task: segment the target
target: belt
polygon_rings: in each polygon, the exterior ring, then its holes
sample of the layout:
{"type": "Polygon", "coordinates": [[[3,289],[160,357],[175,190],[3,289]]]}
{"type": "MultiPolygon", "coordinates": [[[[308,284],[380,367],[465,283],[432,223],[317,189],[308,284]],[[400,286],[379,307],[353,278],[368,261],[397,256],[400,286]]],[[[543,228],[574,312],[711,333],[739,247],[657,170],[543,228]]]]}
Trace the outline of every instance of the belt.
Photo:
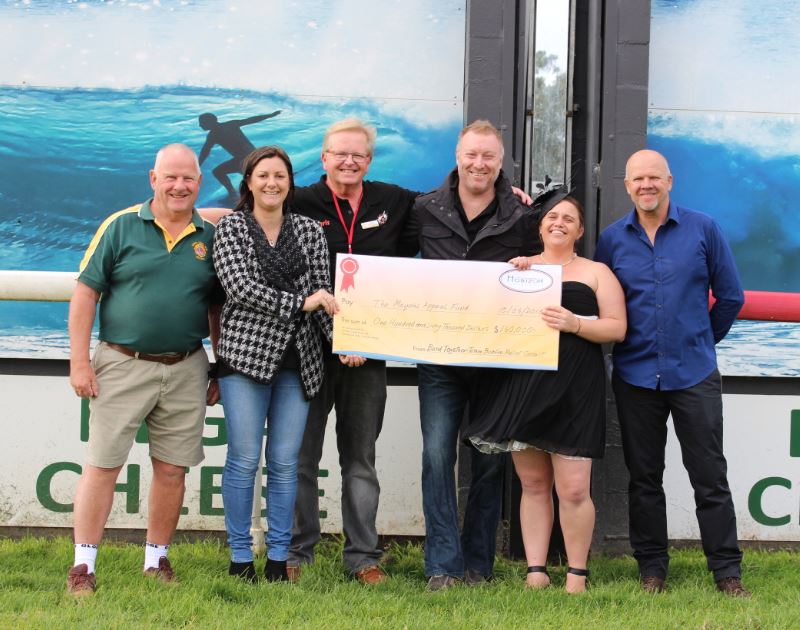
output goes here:
{"type": "Polygon", "coordinates": [[[141,360],[161,363],[168,365],[175,364],[184,360],[197,351],[202,348],[202,344],[189,351],[181,353],[159,354],[148,354],[139,352],[124,346],[112,343],[106,342],[107,346],[125,355],[141,360]]]}

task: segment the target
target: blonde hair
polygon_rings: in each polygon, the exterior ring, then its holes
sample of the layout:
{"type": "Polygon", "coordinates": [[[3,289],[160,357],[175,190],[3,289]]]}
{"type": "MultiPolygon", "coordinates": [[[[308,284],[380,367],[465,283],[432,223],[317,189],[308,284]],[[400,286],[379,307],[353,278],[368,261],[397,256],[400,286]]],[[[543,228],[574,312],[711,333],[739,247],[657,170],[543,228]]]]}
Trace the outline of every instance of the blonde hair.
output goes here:
{"type": "Polygon", "coordinates": [[[367,141],[367,148],[369,155],[373,155],[377,134],[375,127],[364,123],[359,119],[354,117],[350,117],[336,122],[329,126],[324,135],[322,149],[323,153],[329,149],[329,140],[332,135],[339,132],[348,131],[358,131],[365,134],[367,141]]]}
{"type": "Polygon", "coordinates": [[[466,134],[471,132],[476,134],[493,135],[498,139],[501,148],[500,157],[502,159],[504,152],[503,140],[501,132],[488,120],[484,119],[478,119],[466,126],[460,131],[456,148],[456,153],[458,153],[462,139],[466,134]]]}

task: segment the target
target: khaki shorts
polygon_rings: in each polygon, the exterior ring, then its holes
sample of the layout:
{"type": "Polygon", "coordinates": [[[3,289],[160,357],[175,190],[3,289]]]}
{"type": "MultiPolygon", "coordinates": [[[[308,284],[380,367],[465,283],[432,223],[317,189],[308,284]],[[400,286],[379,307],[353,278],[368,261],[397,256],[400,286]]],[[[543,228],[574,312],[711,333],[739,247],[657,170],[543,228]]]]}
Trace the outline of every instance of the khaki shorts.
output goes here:
{"type": "Polygon", "coordinates": [[[171,365],[137,359],[124,355],[100,341],[91,360],[99,383],[99,395],[90,401],[89,438],[86,463],[100,468],[113,468],[124,465],[143,419],[147,424],[149,435],[150,457],[178,466],[194,466],[203,460],[202,436],[206,413],[206,393],[208,381],[208,360],[204,350],[197,351],[184,360],[171,365]]]}

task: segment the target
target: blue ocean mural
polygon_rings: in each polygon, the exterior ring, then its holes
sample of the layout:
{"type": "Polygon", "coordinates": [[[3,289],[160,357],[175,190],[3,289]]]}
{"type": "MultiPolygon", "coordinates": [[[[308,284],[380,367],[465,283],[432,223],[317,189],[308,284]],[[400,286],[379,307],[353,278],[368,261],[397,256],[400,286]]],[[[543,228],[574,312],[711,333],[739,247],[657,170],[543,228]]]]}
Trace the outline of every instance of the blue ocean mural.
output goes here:
{"type": "MultiPolygon", "coordinates": [[[[745,290],[800,294],[800,224],[794,218],[794,209],[800,194],[800,87],[791,79],[800,69],[800,1],[767,0],[759,4],[757,12],[747,0],[660,0],[652,3],[648,145],[668,157],[674,178],[672,196],[678,203],[706,212],[720,223],[732,246],[745,290]]],[[[800,323],[739,321],[717,349],[722,374],[750,376],[800,376],[800,323]]]]}
{"type": "MultiPolygon", "coordinates": [[[[294,3],[167,1],[153,3],[117,2],[5,2],[0,7],[0,78],[3,111],[0,117],[0,243],[0,269],[75,271],[92,234],[106,215],[150,197],[148,172],[158,147],[170,142],[185,142],[200,152],[207,138],[208,125],[201,125],[201,114],[213,114],[220,123],[278,113],[240,129],[252,145],[280,144],[293,159],[299,185],[315,182],[322,173],[319,158],[324,129],[333,121],[354,115],[377,126],[378,142],[368,179],[388,181],[417,190],[428,190],[439,184],[454,163],[455,140],[462,124],[464,1],[419,1],[382,6],[363,0],[294,3]]],[[[67,357],[66,304],[0,303],[0,356],[67,357]]],[[[202,166],[204,177],[198,206],[232,206],[232,199],[211,171],[233,157],[221,146],[215,145],[202,166]]],[[[233,186],[238,187],[239,175],[231,175],[233,186]]]]}

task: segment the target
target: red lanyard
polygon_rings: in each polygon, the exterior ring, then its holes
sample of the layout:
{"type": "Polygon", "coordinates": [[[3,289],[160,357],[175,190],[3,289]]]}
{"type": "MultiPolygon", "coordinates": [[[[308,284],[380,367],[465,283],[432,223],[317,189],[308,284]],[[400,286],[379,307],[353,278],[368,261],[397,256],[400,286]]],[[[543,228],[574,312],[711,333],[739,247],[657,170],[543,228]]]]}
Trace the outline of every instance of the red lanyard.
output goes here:
{"type": "Polygon", "coordinates": [[[348,253],[352,253],[352,244],[357,214],[363,197],[363,186],[355,208],[353,208],[353,216],[349,230],[345,222],[344,217],[339,205],[337,197],[334,191],[331,189],[334,204],[336,208],[340,222],[347,236],[348,246],[348,253]]]}

